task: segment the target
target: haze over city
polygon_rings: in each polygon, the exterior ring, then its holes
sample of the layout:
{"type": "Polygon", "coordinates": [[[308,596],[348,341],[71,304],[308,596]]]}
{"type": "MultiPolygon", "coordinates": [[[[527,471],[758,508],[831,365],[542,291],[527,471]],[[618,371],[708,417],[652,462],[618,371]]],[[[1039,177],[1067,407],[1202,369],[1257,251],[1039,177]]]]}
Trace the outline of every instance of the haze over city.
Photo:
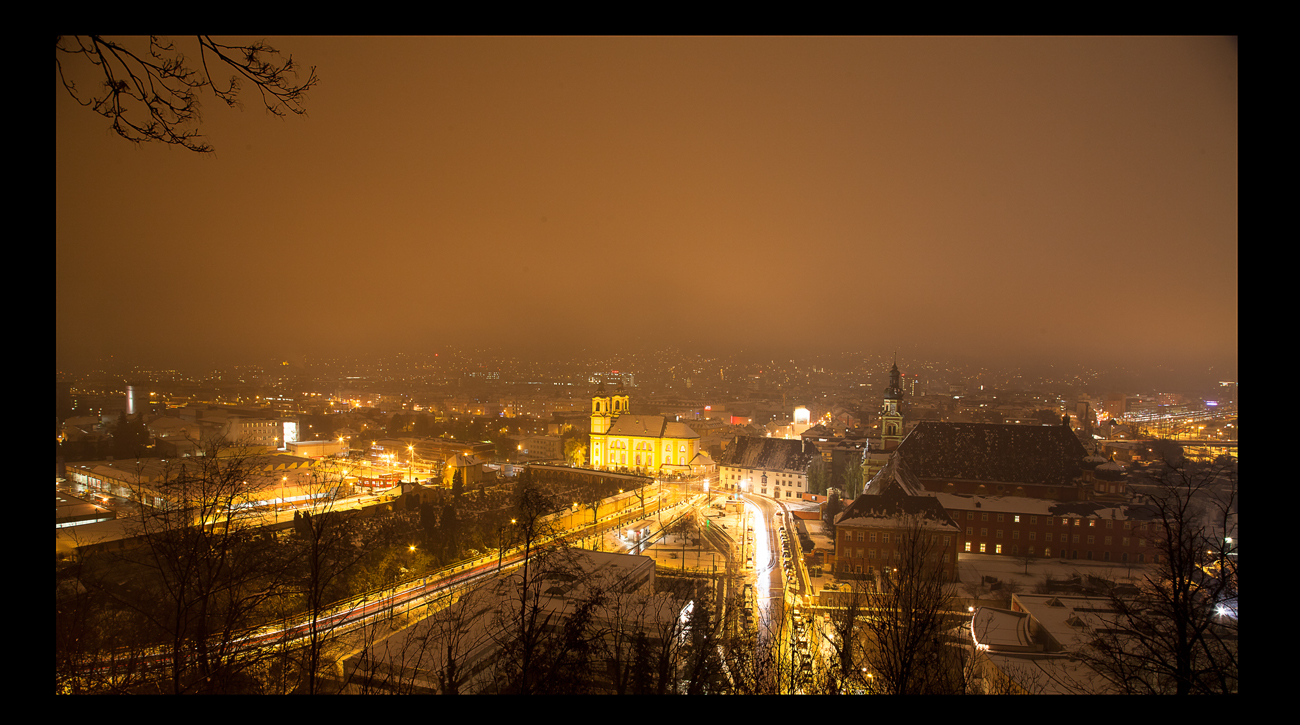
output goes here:
{"type": "Polygon", "coordinates": [[[216,152],[198,155],[160,144],[127,144],[60,88],[56,98],[56,365],[67,371],[97,369],[108,356],[147,368],[240,364],[261,356],[383,354],[485,346],[560,358],[581,347],[604,354],[671,346],[715,355],[750,349],[782,356],[847,351],[1039,364],[1216,367],[1235,380],[1237,337],[1237,105],[1235,40],[1217,38],[295,38],[266,39],[321,78],[307,96],[305,117],[272,118],[251,95],[240,112],[204,95],[200,131],[216,152]]]}
{"type": "Polygon", "coordinates": [[[56,37],[56,694],[612,694],[657,695],[1238,694],[1238,668],[1237,41],[1235,37],[56,37]]]}

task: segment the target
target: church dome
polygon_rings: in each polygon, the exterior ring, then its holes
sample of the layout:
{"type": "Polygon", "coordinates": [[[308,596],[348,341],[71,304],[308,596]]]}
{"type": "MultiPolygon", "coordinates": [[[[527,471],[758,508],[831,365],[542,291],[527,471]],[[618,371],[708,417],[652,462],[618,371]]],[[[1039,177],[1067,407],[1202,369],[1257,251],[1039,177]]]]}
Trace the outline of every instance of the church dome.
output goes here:
{"type": "Polygon", "coordinates": [[[1096,467],[1094,473],[1097,478],[1108,481],[1116,481],[1121,480],[1124,476],[1123,468],[1112,459],[1107,462],[1096,467]]]}

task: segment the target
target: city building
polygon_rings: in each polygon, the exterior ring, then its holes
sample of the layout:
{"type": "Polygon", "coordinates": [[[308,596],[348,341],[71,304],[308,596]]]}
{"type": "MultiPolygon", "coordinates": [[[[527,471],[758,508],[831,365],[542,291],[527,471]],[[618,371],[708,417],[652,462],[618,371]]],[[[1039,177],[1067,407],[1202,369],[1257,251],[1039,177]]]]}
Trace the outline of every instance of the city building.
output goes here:
{"type": "Polygon", "coordinates": [[[109,461],[69,464],[66,471],[74,493],[89,491],[117,497],[155,507],[178,503],[176,497],[190,490],[175,483],[182,480],[197,480],[203,477],[218,478],[227,471],[236,471],[248,477],[237,496],[236,505],[256,507],[293,504],[336,495],[343,481],[315,472],[313,459],[283,454],[269,454],[201,462],[193,459],[141,459],[134,461],[109,461]]]}
{"type": "Polygon", "coordinates": [[[624,468],[649,472],[686,473],[703,461],[694,460],[702,453],[699,449],[699,436],[687,425],[659,415],[634,415],[629,413],[629,398],[621,384],[610,395],[602,382],[592,398],[591,428],[589,452],[591,465],[597,468],[624,468]]]}
{"type": "Polygon", "coordinates": [[[877,574],[883,574],[906,565],[909,553],[904,545],[909,535],[927,537],[922,546],[927,552],[936,557],[948,580],[955,580],[957,572],[958,546],[961,530],[941,504],[932,496],[916,492],[919,486],[896,457],[872,480],[865,493],[854,500],[835,520],[835,574],[847,578],[867,577],[874,580],[877,574]]]}
{"type": "Polygon", "coordinates": [[[1064,425],[1042,426],[921,421],[900,444],[894,454],[904,462],[906,469],[925,490],[955,494],[1019,496],[1067,501],[1092,499],[1094,493],[1092,471],[1085,471],[1084,460],[1089,454],[1070,429],[1064,425]]]}
{"type": "Polygon", "coordinates": [[[534,435],[523,437],[519,444],[519,452],[535,460],[558,460],[563,458],[562,438],[558,436],[549,436],[534,435]]]}
{"type": "Polygon", "coordinates": [[[1059,501],[1008,496],[976,496],[961,494],[930,493],[962,529],[962,553],[970,553],[1115,562],[1119,564],[1143,564],[1159,561],[1156,537],[1155,512],[1145,505],[1127,505],[1093,501],[1059,501]]]}
{"type": "Polygon", "coordinates": [[[725,491],[739,491],[777,498],[801,499],[808,490],[808,472],[814,458],[821,455],[815,446],[803,439],[786,439],[737,436],[726,449],[718,464],[719,484],[725,491]]]}

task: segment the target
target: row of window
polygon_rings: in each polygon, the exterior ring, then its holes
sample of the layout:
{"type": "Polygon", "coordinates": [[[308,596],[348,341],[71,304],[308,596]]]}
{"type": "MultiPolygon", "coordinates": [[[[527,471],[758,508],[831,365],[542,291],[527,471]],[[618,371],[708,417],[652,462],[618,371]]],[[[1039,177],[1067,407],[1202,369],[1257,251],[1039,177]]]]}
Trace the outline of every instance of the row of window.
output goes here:
{"type": "MultiPolygon", "coordinates": [[[[863,565],[851,565],[847,563],[840,563],[840,571],[847,574],[850,570],[854,573],[859,574],[863,573],[863,565]]],[[[872,575],[876,574],[874,566],[867,564],[865,573],[872,575]]],[[[951,555],[948,551],[943,554],[943,562],[946,564],[951,562],[951,555]]],[[[883,572],[890,567],[887,567],[881,571],[883,572]]]]}
{"type": "MultiPolygon", "coordinates": [[[[1004,538],[1004,530],[996,528],[994,538],[999,539],[1004,538]]],[[[1020,539],[1020,530],[1012,530],[1010,539],[1020,539]]],[[[1130,537],[1121,537],[1122,546],[1128,547],[1131,541],[1130,537]]],[[[1053,533],[1047,532],[1044,536],[1045,541],[1049,543],[1053,542],[1053,533]]],[[[1103,537],[1105,545],[1112,545],[1114,537],[1110,536],[1103,537]]],[[[980,536],[988,538],[989,528],[980,528],[980,536]]],[[[966,533],[967,537],[974,536],[974,527],[966,527],[966,533]]],[[[1096,536],[1088,534],[1086,543],[1091,544],[1095,543],[1096,536]]],[[[1081,534],[1073,534],[1072,543],[1080,543],[1081,534]]],[[[1035,541],[1037,532],[1032,531],[1028,533],[1028,540],[1035,541]]],[[[1146,547],[1146,542],[1145,538],[1138,538],[1138,547],[1146,547]]],[[[1065,543],[1070,535],[1062,533],[1060,537],[1060,542],[1065,543]]]]}
{"type": "MultiPolygon", "coordinates": [[[[877,532],[873,531],[866,532],[860,531],[844,531],[842,538],[843,543],[850,543],[854,541],[855,533],[857,542],[869,541],[871,544],[877,541],[877,532]]],[[[890,543],[890,532],[879,532],[882,543],[890,543]]],[[[943,542],[945,546],[951,544],[951,535],[943,535],[943,542]]],[[[939,534],[929,534],[931,542],[939,534]]],[[[901,541],[901,534],[896,540],[901,541]]]]}
{"type": "MultiPolygon", "coordinates": [[[[1019,555],[1019,546],[1011,545],[1007,552],[1003,551],[1004,545],[994,543],[992,552],[988,551],[989,544],[979,543],[978,548],[978,553],[988,553],[1001,554],[1008,553],[1013,556],[1019,555]]],[[[1066,550],[1060,550],[1060,558],[1066,558],[1079,559],[1078,551],[1074,549],[1067,558],[1066,550]]],[[[1043,558],[1053,558],[1052,548],[1044,547],[1042,554],[1043,558]]],[[[1137,564],[1145,563],[1145,553],[1138,552],[1136,558],[1137,564]]],[[[1129,562],[1129,556],[1128,552],[1121,552],[1119,562],[1129,562]]],[[[1110,561],[1112,557],[1110,551],[1103,551],[1101,560],[1110,561]]],[[[968,541],[965,545],[964,552],[973,553],[973,543],[968,541]]],[[[1027,556],[1037,556],[1035,547],[1030,546],[1027,551],[1027,556]]],[[[1094,559],[1094,551],[1085,551],[1086,559],[1090,560],[1094,559]]],[[[1155,560],[1159,561],[1158,553],[1155,560]]]]}
{"type": "MultiPolygon", "coordinates": [[[[1059,524],[1065,526],[1080,526],[1085,519],[1065,517],[1059,517],[1059,524]]],[[[996,513],[996,522],[1004,522],[1005,517],[1011,517],[1013,523],[1021,523],[1024,515],[996,513]]],[[[1039,516],[1034,515],[1028,515],[1028,524],[1037,525],[1039,516]]],[[[1105,528],[1114,528],[1115,519],[1104,519],[1105,528]]],[[[1044,524],[1051,525],[1057,521],[1057,517],[1044,517],[1044,524]]],[[[1099,519],[1087,519],[1087,527],[1096,527],[1099,519]]],[[[980,521],[989,521],[990,513],[981,511],[980,521]]],[[[1133,521],[1123,521],[1123,529],[1132,529],[1133,521]]],[[[965,519],[974,520],[975,512],[967,510],[965,519]]],[[[1139,528],[1144,531],[1148,528],[1147,523],[1142,523],[1139,528]]],[[[954,519],[960,518],[958,512],[952,512],[954,519]]]]}
{"type": "MultiPolygon", "coordinates": [[[[628,445],[626,440],[619,440],[617,439],[609,442],[609,449],[626,450],[628,445]]],[[[653,451],[652,444],[644,441],[638,441],[634,447],[634,450],[653,451]]],[[[672,444],[667,442],[664,445],[664,453],[669,454],[672,450],[672,444]]],[[[684,453],[688,450],[685,443],[679,445],[679,452],[684,453]]],[[[595,447],[599,448],[599,442],[595,442],[595,447]]]]}
{"type": "MultiPolygon", "coordinates": [[[[803,476],[797,476],[794,474],[780,472],[771,473],[769,477],[779,479],[775,483],[784,483],[787,479],[793,482],[802,481],[803,476]]],[[[730,469],[722,468],[721,471],[723,479],[739,480],[747,477],[740,473],[731,473],[730,469]]],[[[752,474],[748,477],[752,478],[756,475],[760,476],[763,474],[752,474]]]]}

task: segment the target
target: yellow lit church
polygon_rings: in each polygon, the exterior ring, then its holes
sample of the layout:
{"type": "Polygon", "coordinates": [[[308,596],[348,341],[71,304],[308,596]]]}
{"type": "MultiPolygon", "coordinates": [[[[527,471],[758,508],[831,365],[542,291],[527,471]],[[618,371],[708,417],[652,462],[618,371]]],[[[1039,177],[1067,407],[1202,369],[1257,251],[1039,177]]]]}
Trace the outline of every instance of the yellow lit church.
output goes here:
{"type": "Polygon", "coordinates": [[[620,382],[612,395],[608,394],[602,381],[593,397],[592,404],[590,453],[592,466],[596,468],[625,468],[650,472],[684,472],[711,468],[714,464],[710,458],[699,450],[699,435],[684,423],[666,420],[662,415],[629,415],[629,398],[620,382]]]}

